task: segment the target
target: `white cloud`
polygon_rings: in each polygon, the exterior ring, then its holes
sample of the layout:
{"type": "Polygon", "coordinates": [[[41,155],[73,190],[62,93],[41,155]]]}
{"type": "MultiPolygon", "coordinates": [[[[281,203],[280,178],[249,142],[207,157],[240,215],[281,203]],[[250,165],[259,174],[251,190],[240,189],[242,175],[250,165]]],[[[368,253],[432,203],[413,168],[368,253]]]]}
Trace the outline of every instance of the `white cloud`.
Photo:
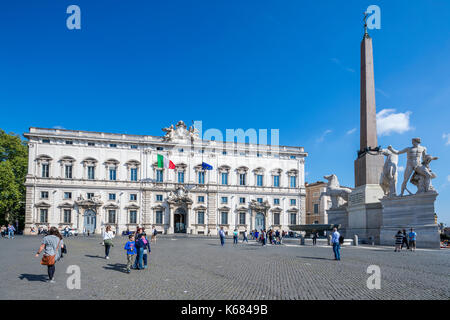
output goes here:
{"type": "Polygon", "coordinates": [[[315,141],[318,142],[319,142],[319,143],[324,141],[326,135],[332,132],[332,130],[328,129],[326,130],[325,130],[323,134],[315,141]]]}
{"type": "Polygon", "coordinates": [[[377,132],[379,136],[388,135],[392,133],[403,133],[413,129],[410,125],[410,116],[411,112],[409,111],[402,113],[401,112],[397,113],[395,109],[384,109],[377,113],[376,117],[377,123],[377,132]]]}
{"type": "Polygon", "coordinates": [[[380,93],[381,94],[385,97],[388,98],[390,98],[390,95],[384,91],[378,88],[376,88],[375,91],[380,93]]]}
{"type": "Polygon", "coordinates": [[[447,176],[447,181],[450,182],[450,175],[447,176]]]}
{"type": "Polygon", "coordinates": [[[445,134],[445,132],[442,137],[442,138],[446,140],[445,143],[445,145],[450,145],[450,133],[445,134]]]}
{"type": "Polygon", "coordinates": [[[66,129],[64,127],[60,126],[54,126],[53,129],[66,129]]]}
{"type": "Polygon", "coordinates": [[[330,60],[337,65],[342,69],[346,71],[351,73],[355,73],[355,70],[354,69],[343,65],[339,59],[335,58],[331,58],[330,60]]]}
{"type": "Polygon", "coordinates": [[[354,128],[348,131],[347,132],[347,133],[345,134],[350,135],[356,132],[357,128],[354,128]]]}

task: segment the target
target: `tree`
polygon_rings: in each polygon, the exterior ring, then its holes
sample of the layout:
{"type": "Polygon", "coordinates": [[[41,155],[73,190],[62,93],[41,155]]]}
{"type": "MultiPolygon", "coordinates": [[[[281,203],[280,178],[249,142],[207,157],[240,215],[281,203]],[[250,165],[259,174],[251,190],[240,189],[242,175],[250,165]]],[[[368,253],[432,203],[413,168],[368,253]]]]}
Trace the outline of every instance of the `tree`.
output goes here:
{"type": "Polygon", "coordinates": [[[21,140],[20,136],[13,134],[7,134],[0,128],[0,224],[13,223],[17,219],[22,226],[25,218],[25,201],[26,189],[24,184],[27,172],[28,156],[28,148],[25,141],[21,140]]]}

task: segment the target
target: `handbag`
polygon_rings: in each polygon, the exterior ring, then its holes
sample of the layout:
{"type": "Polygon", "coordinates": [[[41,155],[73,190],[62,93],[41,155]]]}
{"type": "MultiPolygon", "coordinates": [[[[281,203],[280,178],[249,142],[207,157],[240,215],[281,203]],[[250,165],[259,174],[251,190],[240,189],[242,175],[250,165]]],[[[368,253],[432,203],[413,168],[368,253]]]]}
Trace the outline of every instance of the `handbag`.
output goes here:
{"type": "Polygon", "coordinates": [[[41,265],[46,265],[51,266],[55,264],[55,258],[58,251],[61,240],[59,240],[55,253],[55,255],[43,255],[41,262],[41,265]]]}

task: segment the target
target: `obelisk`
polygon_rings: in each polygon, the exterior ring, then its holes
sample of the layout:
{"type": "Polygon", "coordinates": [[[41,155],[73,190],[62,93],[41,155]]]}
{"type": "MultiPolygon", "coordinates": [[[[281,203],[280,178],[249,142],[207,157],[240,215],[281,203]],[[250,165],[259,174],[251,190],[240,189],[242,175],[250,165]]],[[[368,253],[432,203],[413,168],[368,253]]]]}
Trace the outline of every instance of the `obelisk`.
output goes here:
{"type": "Polygon", "coordinates": [[[360,96],[360,149],[358,152],[358,157],[355,162],[355,187],[371,184],[379,184],[384,160],[382,155],[378,155],[377,131],[376,126],[376,114],[375,93],[374,76],[373,57],[372,40],[367,31],[367,24],[365,24],[365,32],[361,43],[360,96]]]}

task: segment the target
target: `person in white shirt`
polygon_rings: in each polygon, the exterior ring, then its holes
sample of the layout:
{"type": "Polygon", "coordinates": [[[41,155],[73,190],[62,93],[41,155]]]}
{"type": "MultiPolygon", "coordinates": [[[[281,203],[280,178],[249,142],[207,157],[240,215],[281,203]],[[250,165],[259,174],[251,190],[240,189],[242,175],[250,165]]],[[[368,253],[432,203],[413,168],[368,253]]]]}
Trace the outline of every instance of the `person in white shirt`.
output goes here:
{"type": "Polygon", "coordinates": [[[336,226],[333,230],[331,242],[333,246],[333,251],[335,256],[335,260],[340,260],[340,241],[339,243],[340,234],[337,230],[336,226]]]}
{"type": "Polygon", "coordinates": [[[113,246],[113,244],[112,239],[114,238],[114,234],[111,230],[111,226],[108,225],[106,228],[105,232],[103,234],[103,240],[105,248],[105,259],[109,259],[109,254],[111,246],[113,246]]]}

